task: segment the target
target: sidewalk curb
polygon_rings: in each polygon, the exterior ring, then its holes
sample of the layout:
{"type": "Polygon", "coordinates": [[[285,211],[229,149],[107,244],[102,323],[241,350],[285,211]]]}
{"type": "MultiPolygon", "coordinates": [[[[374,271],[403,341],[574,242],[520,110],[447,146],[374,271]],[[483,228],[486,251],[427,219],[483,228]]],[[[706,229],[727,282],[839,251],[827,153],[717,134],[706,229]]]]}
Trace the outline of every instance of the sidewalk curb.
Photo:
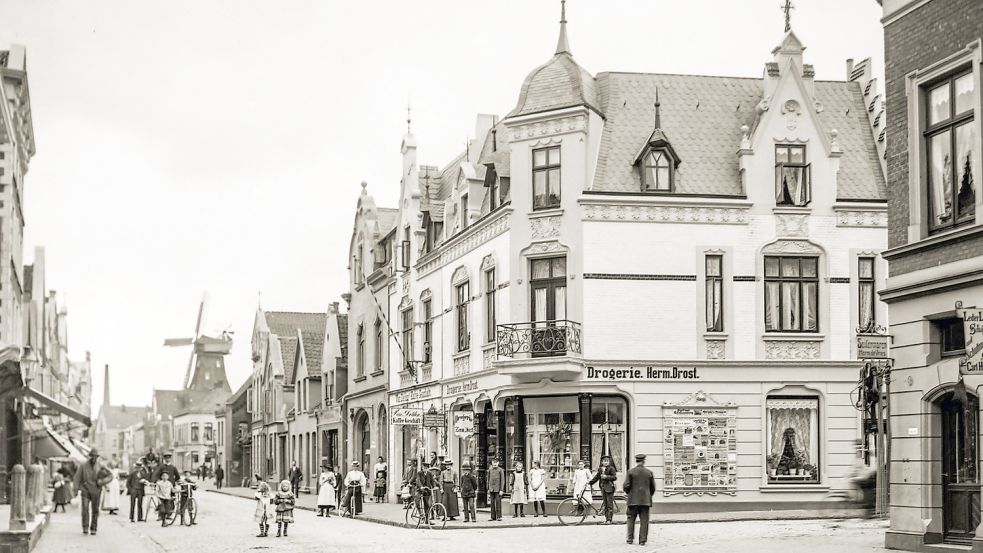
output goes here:
{"type": "MultiPolygon", "coordinates": [[[[655,519],[650,517],[650,524],[656,525],[694,523],[727,522],[743,522],[768,520],[768,518],[748,516],[736,516],[724,518],[716,518],[710,517],[687,519],[655,519]]],[[[855,518],[848,510],[833,510],[826,516],[821,516],[815,511],[802,511],[800,516],[792,516],[786,511],[783,516],[769,520],[840,520],[855,518]]],[[[444,527],[438,530],[478,530],[508,528],[524,528],[563,527],[558,521],[539,524],[514,524],[508,523],[492,525],[444,527]]],[[[365,515],[356,516],[354,520],[407,529],[430,530],[426,528],[414,528],[404,523],[365,515]]],[[[252,500],[252,498],[222,490],[208,489],[207,492],[240,498],[246,500],[252,500]]],[[[603,521],[585,521],[578,526],[604,526],[603,521]]],[[[315,512],[316,508],[299,505],[295,505],[295,509],[315,512]]],[[[616,522],[611,526],[621,526],[624,522],[616,522]]]]}

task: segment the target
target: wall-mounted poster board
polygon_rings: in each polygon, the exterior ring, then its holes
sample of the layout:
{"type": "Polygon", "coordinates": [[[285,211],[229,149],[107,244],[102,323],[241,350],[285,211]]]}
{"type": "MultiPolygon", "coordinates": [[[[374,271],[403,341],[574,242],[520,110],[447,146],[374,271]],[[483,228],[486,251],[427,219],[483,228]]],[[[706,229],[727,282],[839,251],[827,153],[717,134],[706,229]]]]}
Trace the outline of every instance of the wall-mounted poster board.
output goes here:
{"type": "Polygon", "coordinates": [[[722,494],[736,495],[737,461],[736,433],[737,407],[732,404],[719,404],[701,390],[682,402],[664,405],[664,495],[683,494],[713,495],[722,494]]]}

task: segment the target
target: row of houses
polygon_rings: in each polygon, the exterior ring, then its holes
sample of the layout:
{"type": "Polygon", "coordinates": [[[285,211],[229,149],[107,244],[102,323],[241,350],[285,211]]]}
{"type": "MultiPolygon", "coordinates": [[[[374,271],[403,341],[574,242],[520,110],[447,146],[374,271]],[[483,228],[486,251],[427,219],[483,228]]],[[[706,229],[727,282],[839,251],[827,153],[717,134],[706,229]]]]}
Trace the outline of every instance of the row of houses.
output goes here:
{"type": "Polygon", "coordinates": [[[480,114],[467,148],[441,166],[418,163],[416,139],[408,128],[401,145],[400,193],[393,208],[380,207],[364,182],[355,209],[348,259],[349,289],[324,313],[292,313],[257,310],[251,341],[253,375],[225,404],[223,459],[231,479],[282,479],[294,461],[302,470],[306,487],[314,487],[319,464],[373,466],[380,456],[388,463],[390,483],[399,483],[406,460],[438,458],[474,466],[480,478],[495,458],[508,469],[518,462],[544,466],[549,497],[567,496],[578,460],[595,467],[608,454],[623,474],[634,454],[645,453],[662,495],[655,509],[679,511],[785,509],[821,506],[830,489],[841,489],[867,446],[854,395],[862,366],[856,341],[888,323],[886,305],[877,298],[886,278],[887,202],[884,117],[870,61],[848,62],[842,80],[820,81],[791,29],[778,39],[758,78],[589,71],[576,63],[563,14],[555,51],[517,87],[517,104],[503,116],[480,114]]]}

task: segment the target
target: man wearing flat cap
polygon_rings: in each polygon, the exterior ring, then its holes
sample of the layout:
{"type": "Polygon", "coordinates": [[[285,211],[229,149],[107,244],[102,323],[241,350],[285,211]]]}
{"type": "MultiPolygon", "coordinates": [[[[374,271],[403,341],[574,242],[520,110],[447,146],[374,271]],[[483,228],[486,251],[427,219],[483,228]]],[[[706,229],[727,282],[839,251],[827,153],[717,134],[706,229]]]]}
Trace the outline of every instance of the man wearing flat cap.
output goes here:
{"type": "Polygon", "coordinates": [[[640,518],[639,545],[645,545],[647,541],[649,525],[649,514],[655,487],[653,473],[644,466],[646,456],[642,453],[635,455],[636,465],[627,472],[623,488],[627,496],[627,543],[632,544],[634,540],[634,530],[636,518],[640,518]]]}

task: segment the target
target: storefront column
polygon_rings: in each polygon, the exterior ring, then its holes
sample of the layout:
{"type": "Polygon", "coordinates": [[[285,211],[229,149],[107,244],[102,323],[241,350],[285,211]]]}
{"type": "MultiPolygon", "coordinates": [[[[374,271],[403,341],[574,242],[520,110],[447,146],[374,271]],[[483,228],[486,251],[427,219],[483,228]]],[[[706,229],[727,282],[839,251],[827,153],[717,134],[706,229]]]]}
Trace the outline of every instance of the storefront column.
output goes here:
{"type": "Polygon", "coordinates": [[[494,412],[496,419],[496,457],[501,467],[506,467],[507,439],[506,412],[503,410],[495,410],[494,412]]]}
{"type": "Polygon", "coordinates": [[[476,450],[476,462],[477,466],[475,468],[478,484],[476,496],[476,505],[479,507],[488,507],[487,499],[486,478],[488,463],[488,441],[487,418],[484,411],[479,412],[475,411],[475,423],[478,429],[477,445],[476,450]]]}
{"type": "MultiPolygon", "coordinates": [[[[589,466],[592,461],[592,436],[591,413],[591,399],[592,395],[589,393],[581,393],[579,396],[580,418],[580,460],[582,460],[589,466]]],[[[589,467],[595,469],[598,467],[589,467]]]]}
{"type": "Polygon", "coordinates": [[[524,448],[526,432],[526,422],[522,397],[514,397],[515,433],[513,437],[513,467],[515,462],[521,462],[525,464],[524,448]]]}

